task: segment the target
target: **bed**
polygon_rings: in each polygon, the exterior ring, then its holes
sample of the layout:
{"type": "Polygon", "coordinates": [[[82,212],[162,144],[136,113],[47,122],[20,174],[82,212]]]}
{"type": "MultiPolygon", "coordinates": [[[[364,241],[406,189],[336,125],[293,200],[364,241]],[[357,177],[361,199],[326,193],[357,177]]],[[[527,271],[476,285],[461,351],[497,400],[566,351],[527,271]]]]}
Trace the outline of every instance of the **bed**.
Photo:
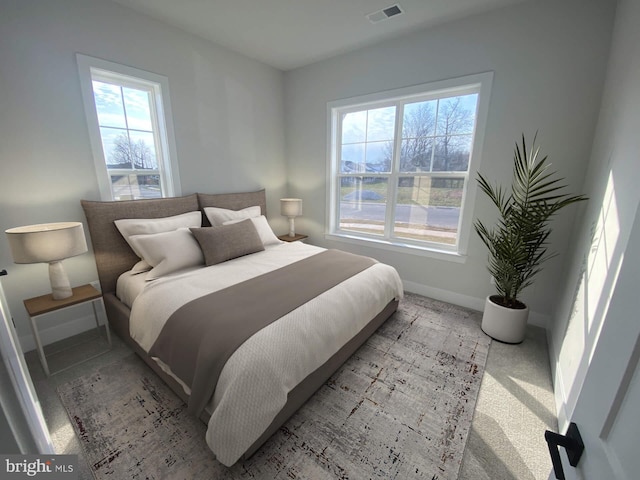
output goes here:
{"type": "Polygon", "coordinates": [[[253,454],[324,383],[395,310],[402,295],[402,284],[394,268],[367,258],[296,242],[280,242],[267,225],[265,190],[226,194],[196,194],[172,198],[111,202],[81,201],[87,221],[110,327],[186,402],[190,411],[208,425],[206,440],[215,457],[227,467],[253,454]],[[153,225],[162,224],[167,231],[135,233],[147,220],[153,225]],[[166,224],[167,219],[180,219],[181,224],[166,224]],[[173,251],[181,260],[172,265],[173,251]],[[210,317],[219,322],[212,330],[210,317]]]}

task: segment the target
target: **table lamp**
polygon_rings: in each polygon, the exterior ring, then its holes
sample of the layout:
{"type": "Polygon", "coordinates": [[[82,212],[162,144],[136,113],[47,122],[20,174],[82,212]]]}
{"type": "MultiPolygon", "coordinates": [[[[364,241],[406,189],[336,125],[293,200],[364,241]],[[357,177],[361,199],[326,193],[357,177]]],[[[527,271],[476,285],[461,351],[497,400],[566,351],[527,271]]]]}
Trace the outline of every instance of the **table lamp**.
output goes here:
{"type": "Polygon", "coordinates": [[[294,238],[295,234],[295,229],[294,220],[296,216],[302,216],[302,200],[297,198],[284,198],[280,200],[281,204],[281,215],[289,218],[289,236],[294,238]]]}
{"type": "Polygon", "coordinates": [[[78,222],[61,222],[55,223],[41,224],[12,228],[5,231],[8,237],[14,261],[16,264],[49,263],[49,274],[53,298],[59,300],[72,296],[72,291],[68,277],[62,265],[61,260],[87,252],[87,246],[82,223],[78,222]]]}

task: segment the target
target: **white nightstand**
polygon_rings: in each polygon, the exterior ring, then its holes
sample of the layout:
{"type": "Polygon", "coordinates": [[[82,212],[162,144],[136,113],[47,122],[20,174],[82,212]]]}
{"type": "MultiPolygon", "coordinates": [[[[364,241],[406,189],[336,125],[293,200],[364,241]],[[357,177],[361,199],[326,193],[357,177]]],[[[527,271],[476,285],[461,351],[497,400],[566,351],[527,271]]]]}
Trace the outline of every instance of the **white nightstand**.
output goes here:
{"type": "Polygon", "coordinates": [[[108,321],[105,324],[106,332],[109,348],[79,362],[52,373],[50,373],[46,358],[37,328],[36,319],[40,316],[74,306],[80,305],[91,302],[96,323],[98,330],[100,326],[98,315],[96,308],[96,303],[100,303],[104,312],[104,305],[102,295],[96,288],[89,284],[73,288],[73,296],[59,300],[54,300],[51,294],[44,295],[24,300],[24,304],[29,316],[32,331],[37,348],[40,360],[44,371],[47,376],[57,373],[96,357],[109,351],[112,345],[108,321]]]}

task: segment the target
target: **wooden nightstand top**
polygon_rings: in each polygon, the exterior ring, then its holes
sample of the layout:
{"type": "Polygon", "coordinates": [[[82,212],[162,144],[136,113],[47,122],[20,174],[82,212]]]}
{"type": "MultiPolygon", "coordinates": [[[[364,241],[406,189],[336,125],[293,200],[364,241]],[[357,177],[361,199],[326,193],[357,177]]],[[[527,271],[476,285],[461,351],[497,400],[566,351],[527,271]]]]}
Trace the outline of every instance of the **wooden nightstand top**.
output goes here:
{"type": "Polygon", "coordinates": [[[287,234],[285,234],[283,235],[278,236],[278,240],[279,239],[286,242],[291,242],[300,241],[305,239],[309,237],[306,235],[300,234],[296,234],[296,235],[292,237],[287,234]]]}
{"type": "Polygon", "coordinates": [[[99,298],[101,297],[101,293],[96,288],[89,284],[72,288],[73,295],[67,298],[59,300],[54,300],[52,294],[48,294],[24,300],[24,304],[28,313],[32,317],[37,316],[63,308],[99,298]]]}

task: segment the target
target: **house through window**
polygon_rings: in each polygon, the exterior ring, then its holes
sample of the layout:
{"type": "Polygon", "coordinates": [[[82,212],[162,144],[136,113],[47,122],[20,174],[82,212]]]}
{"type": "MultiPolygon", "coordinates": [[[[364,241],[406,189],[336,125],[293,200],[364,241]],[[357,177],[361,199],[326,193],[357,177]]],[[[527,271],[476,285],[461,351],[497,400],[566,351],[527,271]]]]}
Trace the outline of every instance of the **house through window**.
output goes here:
{"type": "Polygon", "coordinates": [[[167,79],[147,72],[79,55],[78,60],[85,97],[85,104],[102,198],[118,200],[175,196],[175,174],[172,170],[170,137],[168,133],[165,114],[168,91],[167,79]]]}
{"type": "Polygon", "coordinates": [[[380,243],[463,253],[465,246],[463,231],[468,233],[471,224],[465,216],[466,200],[479,160],[479,139],[482,135],[486,106],[481,100],[488,92],[491,73],[461,79],[337,102],[330,104],[330,121],[332,130],[330,204],[330,234],[380,243]]]}

